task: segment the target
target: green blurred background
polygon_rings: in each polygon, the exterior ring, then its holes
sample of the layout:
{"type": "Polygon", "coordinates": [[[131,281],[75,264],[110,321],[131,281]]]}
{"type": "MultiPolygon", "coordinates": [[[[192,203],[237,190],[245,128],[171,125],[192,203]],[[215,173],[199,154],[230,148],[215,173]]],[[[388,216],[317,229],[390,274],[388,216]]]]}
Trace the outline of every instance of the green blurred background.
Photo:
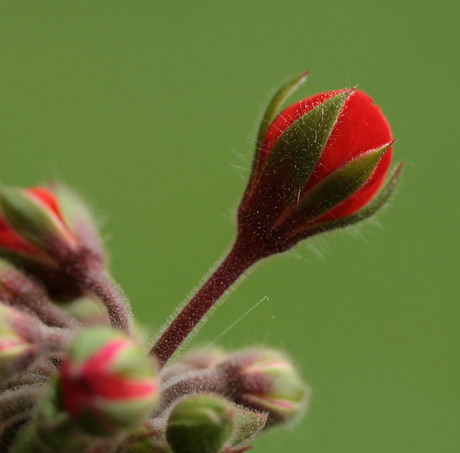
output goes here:
{"type": "Polygon", "coordinates": [[[395,161],[406,160],[403,183],[389,210],[378,218],[381,228],[366,224],[359,236],[347,233],[324,236],[258,268],[215,314],[193,343],[209,342],[262,298],[269,297],[218,341],[228,349],[258,342],[287,349],[294,357],[314,391],[308,415],[293,428],[277,431],[256,440],[256,452],[393,452],[459,452],[459,349],[458,200],[459,150],[458,79],[458,1],[319,1],[61,1],[0,1],[0,164],[3,183],[28,186],[55,176],[78,188],[100,215],[112,257],[112,271],[131,298],[136,316],[154,332],[229,244],[234,232],[234,212],[243,189],[252,153],[257,119],[270,91],[288,76],[310,68],[311,78],[298,96],[357,84],[372,95],[388,117],[398,141],[394,150],[395,161]]]}

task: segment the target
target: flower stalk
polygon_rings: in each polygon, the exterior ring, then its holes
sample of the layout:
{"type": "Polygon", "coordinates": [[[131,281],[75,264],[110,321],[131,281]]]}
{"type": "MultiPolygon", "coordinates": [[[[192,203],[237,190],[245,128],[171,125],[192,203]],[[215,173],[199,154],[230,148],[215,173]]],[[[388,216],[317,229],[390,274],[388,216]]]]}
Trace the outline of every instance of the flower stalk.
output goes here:
{"type": "Polygon", "coordinates": [[[155,356],[161,367],[165,365],[174,353],[201,322],[217,302],[222,299],[229,290],[245,273],[255,263],[264,256],[258,250],[240,238],[236,240],[229,253],[198,292],[194,295],[172,322],[160,335],[151,350],[151,354],[155,356]]]}

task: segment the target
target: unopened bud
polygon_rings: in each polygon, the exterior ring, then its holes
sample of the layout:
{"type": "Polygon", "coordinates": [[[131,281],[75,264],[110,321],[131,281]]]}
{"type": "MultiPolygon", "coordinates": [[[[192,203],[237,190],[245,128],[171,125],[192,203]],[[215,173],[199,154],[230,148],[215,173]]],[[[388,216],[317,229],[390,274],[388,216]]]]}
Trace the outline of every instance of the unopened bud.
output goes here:
{"type": "Polygon", "coordinates": [[[188,396],[178,401],[171,411],[167,424],[166,434],[167,440],[174,453],[218,453],[231,436],[235,427],[235,408],[232,403],[220,396],[208,394],[198,394],[192,396],[188,396]]]}
{"type": "Polygon", "coordinates": [[[253,349],[238,353],[230,357],[219,366],[225,371],[230,381],[235,383],[235,401],[252,409],[268,413],[267,425],[293,420],[302,414],[305,410],[309,394],[308,388],[304,383],[293,365],[284,355],[277,351],[264,349],[253,349]]]}
{"type": "Polygon", "coordinates": [[[114,329],[103,327],[93,327],[81,332],[73,341],[70,347],[67,358],[63,361],[58,382],[62,396],[62,407],[82,430],[93,435],[110,435],[137,425],[155,408],[159,393],[159,384],[152,359],[144,354],[141,348],[131,339],[114,329]]]}
{"type": "Polygon", "coordinates": [[[110,325],[110,320],[106,310],[100,301],[89,297],[81,297],[62,305],[62,308],[69,314],[85,326],[106,325],[110,325]]]}
{"type": "Polygon", "coordinates": [[[0,303],[0,382],[24,370],[33,363],[40,351],[38,342],[40,336],[39,327],[37,321],[27,314],[0,303]]]}
{"type": "Polygon", "coordinates": [[[52,192],[45,188],[41,187],[27,189],[7,188],[3,187],[0,192],[0,205],[3,218],[1,247],[9,252],[29,255],[33,258],[42,259],[49,262],[54,262],[55,243],[70,250],[75,250],[77,246],[76,239],[63,219],[57,199],[52,192]]]}

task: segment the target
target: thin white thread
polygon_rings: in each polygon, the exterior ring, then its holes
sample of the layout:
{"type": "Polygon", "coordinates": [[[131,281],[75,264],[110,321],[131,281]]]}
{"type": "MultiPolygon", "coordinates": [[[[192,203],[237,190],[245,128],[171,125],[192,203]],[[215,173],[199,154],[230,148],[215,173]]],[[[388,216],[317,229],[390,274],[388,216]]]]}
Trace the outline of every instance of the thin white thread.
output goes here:
{"type": "Polygon", "coordinates": [[[217,342],[219,340],[225,335],[241,321],[254,310],[257,306],[263,302],[263,301],[268,300],[268,296],[265,296],[250,308],[241,316],[220,333],[218,336],[213,339],[211,343],[213,344],[217,342]]]}

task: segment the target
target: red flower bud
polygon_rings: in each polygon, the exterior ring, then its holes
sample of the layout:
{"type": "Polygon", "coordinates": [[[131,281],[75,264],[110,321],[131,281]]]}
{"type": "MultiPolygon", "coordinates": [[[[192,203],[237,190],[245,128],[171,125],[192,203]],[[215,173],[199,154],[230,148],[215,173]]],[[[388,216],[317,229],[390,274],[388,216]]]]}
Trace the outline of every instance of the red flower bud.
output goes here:
{"type": "Polygon", "coordinates": [[[0,248],[7,252],[25,256],[33,259],[54,262],[51,248],[54,241],[58,240],[73,250],[76,246],[76,239],[64,220],[57,198],[49,189],[42,187],[34,187],[27,189],[2,189],[0,199],[2,213],[0,217],[0,248]]]}
{"type": "Polygon", "coordinates": [[[369,96],[358,90],[338,90],[314,95],[293,104],[278,114],[278,107],[294,88],[306,78],[302,75],[290,81],[275,96],[268,108],[260,128],[257,151],[250,180],[239,209],[239,234],[249,242],[263,243],[263,254],[267,255],[288,249],[301,239],[308,237],[320,231],[353,223],[374,213],[387,199],[395,184],[398,174],[392,175],[388,189],[382,192],[368,213],[364,208],[375,198],[385,179],[391,160],[393,139],[388,122],[369,96]]]}
{"type": "Polygon", "coordinates": [[[103,327],[95,327],[82,331],[72,342],[67,358],[63,361],[59,380],[62,396],[61,404],[64,409],[77,424],[86,432],[97,435],[108,435],[139,424],[155,407],[159,393],[159,383],[151,357],[146,356],[136,343],[116,330],[103,327]]]}
{"type": "Polygon", "coordinates": [[[36,187],[30,189],[0,188],[0,255],[20,265],[35,277],[42,281],[53,300],[67,302],[89,293],[100,299],[107,309],[112,325],[129,332],[130,321],[125,299],[121,291],[111,278],[105,268],[105,258],[100,239],[91,216],[85,206],[74,193],[62,185],[53,184],[52,188],[36,187]]]}

